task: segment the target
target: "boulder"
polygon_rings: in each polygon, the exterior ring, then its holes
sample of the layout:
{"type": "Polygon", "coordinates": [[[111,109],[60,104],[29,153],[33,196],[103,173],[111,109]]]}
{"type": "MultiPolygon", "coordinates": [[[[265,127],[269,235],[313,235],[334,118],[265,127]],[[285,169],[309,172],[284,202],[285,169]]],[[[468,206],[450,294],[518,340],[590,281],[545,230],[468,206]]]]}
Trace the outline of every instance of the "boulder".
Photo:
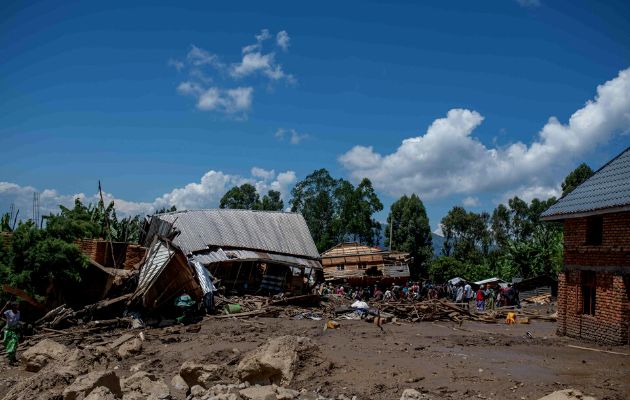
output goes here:
{"type": "Polygon", "coordinates": [[[595,400],[595,398],[590,396],[586,396],[578,390],[572,389],[567,389],[556,391],[539,399],[540,400],[595,400]]]}
{"type": "Polygon", "coordinates": [[[405,389],[402,394],[400,400],[428,400],[432,398],[431,396],[422,393],[414,389],[405,389]]]}
{"type": "Polygon", "coordinates": [[[142,341],[138,338],[133,338],[123,343],[119,346],[117,351],[117,355],[120,359],[124,359],[129,357],[133,355],[139,354],[142,350],[142,341]]]}
{"type": "Polygon", "coordinates": [[[171,385],[174,389],[178,390],[187,391],[189,387],[185,380],[180,376],[182,375],[176,374],[171,380],[171,385]]]}
{"type": "Polygon", "coordinates": [[[64,400],[82,400],[91,393],[91,391],[98,387],[103,386],[113,393],[115,397],[122,397],[122,392],[119,378],[114,371],[94,371],[87,374],[80,376],[69,386],[63,391],[63,396],[64,400]]]}
{"type": "Polygon", "coordinates": [[[130,395],[133,393],[137,393],[143,396],[142,398],[155,400],[162,399],[170,399],[170,390],[163,380],[157,378],[153,375],[143,371],[140,371],[121,381],[121,386],[122,390],[125,395],[130,395]]]}
{"type": "Polygon", "coordinates": [[[239,393],[242,398],[246,400],[276,400],[276,387],[271,385],[267,385],[263,386],[256,385],[240,390],[239,393]]]}
{"type": "Polygon", "coordinates": [[[51,361],[62,361],[68,352],[67,347],[50,339],[44,339],[25,351],[21,355],[21,359],[24,364],[27,371],[34,372],[38,372],[51,361]]]}
{"type": "Polygon", "coordinates": [[[100,386],[102,387],[98,387],[91,391],[89,395],[84,399],[86,400],[115,400],[116,398],[112,392],[108,389],[108,388],[100,386]]]}
{"type": "Polygon", "coordinates": [[[272,384],[285,385],[290,383],[293,378],[295,370],[299,357],[299,352],[310,349],[314,347],[313,343],[307,338],[292,336],[288,335],[270,339],[263,345],[245,355],[236,368],[237,373],[241,380],[249,382],[253,384],[261,384],[265,385],[272,384]]]}
{"type": "Polygon", "coordinates": [[[300,394],[300,392],[298,391],[282,387],[278,387],[276,390],[277,394],[276,398],[279,400],[290,400],[298,398],[300,394]]]}
{"type": "Polygon", "coordinates": [[[222,379],[225,374],[224,368],[213,364],[203,364],[187,361],[180,367],[179,374],[190,388],[198,384],[206,389],[212,386],[213,383],[222,379]]]}

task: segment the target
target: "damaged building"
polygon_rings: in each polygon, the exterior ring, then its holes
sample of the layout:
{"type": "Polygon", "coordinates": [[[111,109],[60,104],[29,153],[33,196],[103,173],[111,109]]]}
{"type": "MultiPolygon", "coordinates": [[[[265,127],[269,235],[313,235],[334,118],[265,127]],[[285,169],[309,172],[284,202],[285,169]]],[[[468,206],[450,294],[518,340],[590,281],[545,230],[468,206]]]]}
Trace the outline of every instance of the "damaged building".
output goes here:
{"type": "Polygon", "coordinates": [[[134,297],[147,310],[157,309],[172,302],[175,297],[185,293],[199,300],[215,286],[221,288],[227,294],[277,294],[298,295],[308,293],[314,284],[324,278],[319,255],[302,214],[293,213],[226,209],[210,209],[208,210],[180,211],[155,215],[146,220],[141,241],[148,251],[140,269],[137,288],[134,297]]]}
{"type": "Polygon", "coordinates": [[[354,242],[345,242],[335,246],[321,254],[324,275],[326,280],[338,280],[342,279],[357,280],[364,280],[367,278],[393,278],[408,279],[410,275],[409,268],[410,257],[407,253],[384,251],[379,248],[367,246],[354,242]]]}
{"type": "Polygon", "coordinates": [[[542,220],[562,222],[564,227],[564,267],[558,278],[558,334],[590,340],[617,344],[630,343],[630,147],[599,170],[594,175],[558,201],[541,215],[542,220]]]}

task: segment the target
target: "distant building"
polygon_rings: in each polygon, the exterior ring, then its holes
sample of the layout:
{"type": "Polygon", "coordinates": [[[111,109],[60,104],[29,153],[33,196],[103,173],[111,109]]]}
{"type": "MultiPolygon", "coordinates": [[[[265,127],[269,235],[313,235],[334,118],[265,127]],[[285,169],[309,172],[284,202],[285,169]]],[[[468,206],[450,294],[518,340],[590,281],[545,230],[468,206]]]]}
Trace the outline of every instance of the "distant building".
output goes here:
{"type": "Polygon", "coordinates": [[[630,310],[630,147],[600,169],[590,178],[543,213],[541,217],[546,221],[561,221],[564,225],[564,267],[558,278],[558,334],[595,341],[617,344],[630,342],[629,332],[630,310]]]}
{"type": "Polygon", "coordinates": [[[410,276],[409,269],[409,256],[407,253],[384,251],[379,248],[367,246],[354,242],[345,242],[335,246],[321,254],[322,263],[324,270],[324,278],[327,280],[350,278],[373,277],[400,278],[407,278],[410,276]]]}

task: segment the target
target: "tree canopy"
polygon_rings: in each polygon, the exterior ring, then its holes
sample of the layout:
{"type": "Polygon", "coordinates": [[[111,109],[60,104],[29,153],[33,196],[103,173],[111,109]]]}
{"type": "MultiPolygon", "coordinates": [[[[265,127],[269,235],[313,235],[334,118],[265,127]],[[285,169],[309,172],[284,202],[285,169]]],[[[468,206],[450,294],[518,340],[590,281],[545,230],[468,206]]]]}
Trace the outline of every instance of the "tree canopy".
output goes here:
{"type": "Polygon", "coordinates": [[[269,190],[267,194],[263,196],[262,201],[255,187],[249,183],[245,183],[240,186],[235,186],[223,195],[220,201],[220,208],[274,211],[281,211],[285,208],[279,191],[269,190]]]}
{"type": "Polygon", "coordinates": [[[571,172],[564,180],[561,185],[562,191],[562,196],[566,195],[572,191],[578,186],[592,176],[595,172],[585,163],[581,163],[578,167],[571,172]]]}
{"type": "Polygon", "coordinates": [[[323,251],[342,241],[352,240],[368,245],[375,245],[379,242],[381,226],[379,222],[373,218],[373,214],[382,210],[383,206],[375,192],[369,179],[363,179],[356,187],[346,180],[333,178],[325,168],[315,171],[294,186],[290,203],[292,212],[300,212],[304,217],[319,251],[323,251]]]}
{"type": "Polygon", "coordinates": [[[432,237],[429,221],[423,202],[415,193],[410,196],[404,195],[392,204],[390,210],[387,220],[387,226],[385,232],[385,246],[391,246],[393,250],[408,252],[413,259],[411,270],[412,275],[417,276],[424,272],[424,269],[433,256],[432,237]]]}

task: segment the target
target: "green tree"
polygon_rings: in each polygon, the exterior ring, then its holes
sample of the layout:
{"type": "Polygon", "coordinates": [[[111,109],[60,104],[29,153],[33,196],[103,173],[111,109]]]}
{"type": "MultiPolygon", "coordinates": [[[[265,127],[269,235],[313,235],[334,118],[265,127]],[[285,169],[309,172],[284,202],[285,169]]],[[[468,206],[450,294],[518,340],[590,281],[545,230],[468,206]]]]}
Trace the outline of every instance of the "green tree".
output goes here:
{"type": "Polygon", "coordinates": [[[310,174],[303,180],[297,183],[291,191],[292,197],[290,203],[292,212],[298,212],[302,214],[309,228],[311,234],[320,253],[336,244],[338,236],[334,229],[339,226],[335,222],[336,213],[335,200],[335,193],[339,185],[339,181],[332,178],[326,169],[319,169],[310,174]]]}
{"type": "Polygon", "coordinates": [[[492,241],[492,236],[489,229],[490,223],[490,215],[485,212],[480,213],[468,212],[463,207],[455,206],[448,213],[441,221],[442,229],[445,238],[442,253],[443,255],[448,256],[452,255],[458,260],[474,264],[481,264],[489,252],[492,241]]]}
{"type": "Polygon", "coordinates": [[[270,211],[280,211],[284,210],[284,203],[281,197],[281,193],[273,190],[269,190],[267,194],[263,196],[262,200],[258,207],[259,210],[270,211]]]}
{"type": "Polygon", "coordinates": [[[154,214],[161,214],[166,213],[178,211],[175,205],[170,206],[172,207],[163,207],[154,212],[154,214]]]}
{"type": "Polygon", "coordinates": [[[476,281],[484,279],[493,274],[487,264],[473,264],[459,260],[457,258],[450,256],[440,256],[433,260],[429,266],[429,276],[433,282],[442,283],[452,278],[459,277],[466,279],[468,281],[476,281]]]}
{"type": "Polygon", "coordinates": [[[383,206],[375,192],[370,179],[364,178],[356,188],[349,182],[344,180],[339,180],[338,186],[335,192],[335,199],[337,206],[338,214],[337,223],[338,227],[336,230],[340,237],[339,241],[349,239],[371,246],[377,245],[379,241],[381,232],[381,224],[377,220],[373,218],[374,213],[382,211],[383,206]]]}
{"type": "Polygon", "coordinates": [[[404,195],[391,205],[390,212],[387,219],[387,226],[385,232],[385,245],[390,247],[394,250],[408,252],[413,259],[411,270],[412,275],[416,277],[423,273],[429,262],[433,258],[432,238],[429,221],[425,208],[421,200],[415,193],[410,196],[404,195]],[[391,238],[390,231],[392,232],[391,238]]]}
{"type": "Polygon", "coordinates": [[[87,259],[74,243],[53,236],[54,232],[37,228],[30,220],[19,224],[12,236],[10,249],[2,245],[2,267],[0,271],[2,281],[26,291],[40,300],[47,299],[52,300],[65,290],[71,290],[74,283],[80,281],[81,273],[87,265],[87,259]]]}
{"type": "Polygon", "coordinates": [[[582,163],[567,176],[564,180],[561,185],[562,191],[562,196],[566,195],[572,191],[578,186],[592,176],[594,172],[586,163],[582,163]]]}
{"type": "Polygon", "coordinates": [[[234,187],[224,194],[220,201],[220,208],[253,210],[258,208],[260,203],[260,197],[255,187],[248,183],[242,184],[244,185],[234,187]]]}

